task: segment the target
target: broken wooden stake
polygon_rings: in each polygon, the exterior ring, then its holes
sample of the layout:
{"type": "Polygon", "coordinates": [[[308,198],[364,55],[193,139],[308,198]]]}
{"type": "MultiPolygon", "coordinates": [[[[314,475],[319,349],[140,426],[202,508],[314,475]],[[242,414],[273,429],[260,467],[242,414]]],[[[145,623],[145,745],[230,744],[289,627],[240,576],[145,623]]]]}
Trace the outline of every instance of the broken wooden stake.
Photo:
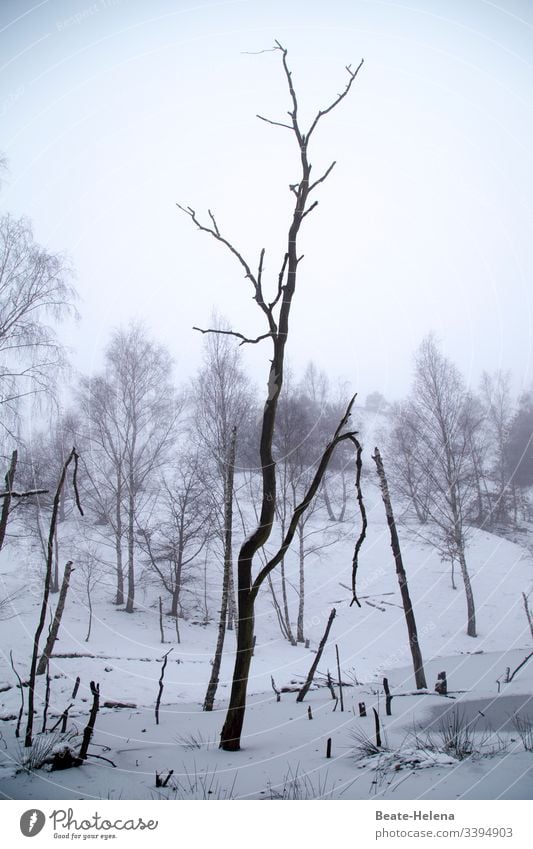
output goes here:
{"type": "Polygon", "coordinates": [[[383,685],[386,697],[386,715],[391,717],[391,707],[392,697],[390,693],[390,689],[389,687],[388,680],[385,676],[383,680],[383,685]]]}
{"type": "Polygon", "coordinates": [[[80,676],[77,676],[74,686],[72,694],[71,699],[75,699],[80,685],[80,676]]]}
{"type": "Polygon", "coordinates": [[[359,716],[362,717],[366,717],[367,715],[365,702],[359,702],[359,716]]]}
{"type": "Polygon", "coordinates": [[[163,656],[163,660],[160,678],[159,681],[159,690],[156,702],[155,709],[155,719],[157,726],[159,723],[159,711],[160,703],[163,691],[163,687],[164,675],[169,655],[173,649],[172,648],[163,656]]]}
{"type": "Polygon", "coordinates": [[[273,676],[271,676],[271,682],[272,688],[274,692],[276,695],[276,702],[280,702],[281,700],[281,691],[276,687],[275,682],[273,676]]]}
{"type": "Polygon", "coordinates": [[[435,692],[441,695],[446,696],[448,692],[447,685],[447,681],[446,672],[444,671],[437,674],[437,681],[435,687],[435,692]]]}
{"type": "Polygon", "coordinates": [[[326,751],[326,758],[331,758],[331,754],[332,738],[328,738],[327,740],[326,751]]]}
{"type": "Polygon", "coordinates": [[[344,706],[342,684],[341,673],[339,655],[338,644],[335,645],[336,653],[337,664],[338,676],[338,681],[340,701],[340,706],[341,712],[344,712],[344,706]]]}
{"type": "Polygon", "coordinates": [[[308,719],[311,720],[313,719],[312,710],[311,711],[311,707],[309,704],[308,709],[308,719]]]}
{"type": "Polygon", "coordinates": [[[91,680],[90,685],[91,692],[93,696],[93,702],[87,724],[84,730],[82,742],[78,758],[79,762],[84,761],[87,757],[87,751],[94,731],[94,727],[99,707],[99,684],[92,681],[91,680]]]}
{"type": "Polygon", "coordinates": [[[375,723],[376,745],[380,749],[382,745],[380,730],[380,726],[379,717],[378,713],[374,707],[373,710],[375,723]]]}

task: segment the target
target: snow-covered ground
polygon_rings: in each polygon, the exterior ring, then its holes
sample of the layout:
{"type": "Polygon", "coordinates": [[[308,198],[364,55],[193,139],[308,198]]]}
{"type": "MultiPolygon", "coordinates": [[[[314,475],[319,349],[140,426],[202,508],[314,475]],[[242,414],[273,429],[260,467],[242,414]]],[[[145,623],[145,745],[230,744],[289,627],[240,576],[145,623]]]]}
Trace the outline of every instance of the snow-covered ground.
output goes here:
{"type": "MultiPolygon", "coordinates": [[[[156,597],[159,591],[149,587],[138,595],[138,609],[132,616],[114,607],[109,592],[96,591],[92,638],[86,643],[87,611],[82,591],[73,583],[50,670],[52,677],[49,728],[72,700],[69,729],[84,730],[91,702],[89,681],[99,681],[102,705],[108,700],[131,702],[136,708],[100,708],[91,750],[114,762],[91,759],[80,768],[50,772],[46,768],[27,773],[19,768],[25,751],[14,735],[20,697],[9,661],[10,649],[22,678],[26,678],[40,602],[36,555],[12,542],[0,555],[2,595],[21,590],[14,603],[17,616],[0,623],[2,652],[0,675],[0,791],[6,798],[341,798],[531,798],[533,790],[533,752],[525,750],[512,718],[516,713],[533,721],[533,659],[505,684],[507,666],[512,672],[533,649],[521,597],[533,581],[533,563],[526,549],[483,531],[473,531],[468,556],[476,602],[479,634],[475,640],[466,635],[466,604],[458,575],[456,591],[451,585],[449,564],[442,563],[437,552],[402,530],[401,542],[426,670],[428,692],[416,693],[402,608],[383,509],[377,488],[367,480],[365,494],[369,518],[369,534],[360,556],[359,589],[362,607],[350,606],[350,569],[358,521],[343,523],[341,540],[307,559],[305,629],[311,647],[292,647],[281,636],[267,589],[258,599],[255,652],[249,684],[249,699],[241,751],[233,754],[217,749],[230,685],[235,637],[228,632],[215,712],[201,711],[216,639],[217,595],[210,599],[211,622],[203,626],[201,615],[180,621],[181,643],[177,645],[173,619],[165,618],[165,646],[161,645],[156,597]],[[335,643],[339,649],[343,680],[344,712],[324,686],[313,688],[300,705],[294,692],[283,692],[279,704],[271,687],[271,675],[278,687],[292,686],[306,676],[332,607],[338,611],[319,668],[321,684],[328,669],[336,681],[335,643]],[[455,717],[441,712],[453,709],[467,737],[474,735],[476,753],[461,760],[439,733],[451,725],[455,717]],[[163,653],[170,648],[159,725],[155,725],[154,710],[163,653]],[[374,740],[374,706],[379,712],[383,746],[373,755],[363,737],[374,740]],[[449,699],[433,692],[438,673],[447,671],[449,699]],[[382,682],[387,675],[393,696],[391,717],[386,717],[382,682]],[[165,788],[155,788],[155,773],[174,772],[165,788]],[[77,675],[82,678],[77,698],[70,699],[77,675]],[[364,700],[368,716],[360,718],[358,704],[364,700]],[[331,738],[332,756],[326,759],[327,738],[331,738]]],[[[40,730],[44,682],[39,681],[35,730],[40,730]]],[[[296,558],[288,563],[288,578],[297,585],[296,558]]],[[[296,619],[297,595],[290,590],[291,611],[296,619]]],[[[214,584],[219,582],[218,567],[213,566],[214,584]]]]}

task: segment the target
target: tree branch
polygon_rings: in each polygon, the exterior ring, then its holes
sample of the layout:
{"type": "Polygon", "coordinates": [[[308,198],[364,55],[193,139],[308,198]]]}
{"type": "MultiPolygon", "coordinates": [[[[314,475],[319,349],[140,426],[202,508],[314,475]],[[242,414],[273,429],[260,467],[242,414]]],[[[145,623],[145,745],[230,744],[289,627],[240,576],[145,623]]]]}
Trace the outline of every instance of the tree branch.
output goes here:
{"type": "Polygon", "coordinates": [[[255,339],[251,339],[236,331],[229,331],[213,328],[203,329],[193,325],[192,329],[204,334],[213,333],[223,335],[228,335],[233,336],[242,340],[240,345],[247,344],[256,344],[265,339],[273,336],[273,332],[268,332],[259,336],[255,339]]]}
{"type": "Polygon", "coordinates": [[[357,395],[354,395],[350,401],[346,410],[336,430],[332,439],[322,454],[318,467],[302,501],[295,507],[285,536],[280,547],[274,556],[262,568],[253,582],[250,592],[251,598],[255,599],[264,580],[284,557],[294,537],[300,518],[308,508],[319,488],[334,450],[340,442],[347,440],[356,441],[356,432],[342,432],[350,417],[352,407],[357,395]]]}
{"type": "Polygon", "coordinates": [[[362,58],[359,64],[355,71],[352,72],[351,65],[346,65],[346,71],[348,72],[349,78],[344,90],[327,108],[318,112],[307,134],[307,140],[308,140],[316,127],[320,119],[331,111],[345,98],[349,91],[364,62],[362,58]]]}

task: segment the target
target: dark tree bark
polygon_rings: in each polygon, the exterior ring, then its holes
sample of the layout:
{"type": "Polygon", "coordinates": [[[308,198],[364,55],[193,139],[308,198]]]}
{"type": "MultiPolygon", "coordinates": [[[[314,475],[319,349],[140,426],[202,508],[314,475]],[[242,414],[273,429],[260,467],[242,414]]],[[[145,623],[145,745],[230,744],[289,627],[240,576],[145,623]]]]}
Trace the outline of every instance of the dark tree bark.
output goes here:
{"type": "MultiPolygon", "coordinates": [[[[252,574],[254,557],[270,537],[276,513],[276,473],[272,447],[278,402],[283,383],[285,350],[289,329],[289,319],[296,286],[297,270],[302,257],[298,255],[298,235],[304,219],[316,206],[316,202],[309,202],[311,193],[327,178],[336,163],[331,164],[323,175],[311,182],[311,165],[308,158],[309,142],[320,120],[340,103],[348,93],[362,65],[353,70],[347,66],[348,81],[344,89],[328,107],[318,112],[306,132],[301,129],[296,95],[287,61],[287,50],[277,41],[274,48],[280,52],[291,101],[290,123],[280,123],[290,131],[297,143],[301,167],[299,182],[290,187],[295,197],[295,204],[288,232],[286,251],[278,278],[277,292],[272,301],[265,297],[263,287],[264,248],[260,254],[258,269],[255,273],[239,251],[222,235],[214,216],[209,211],[210,223],[203,226],[192,207],[179,206],[200,230],[209,234],[229,251],[238,262],[252,286],[254,299],[266,320],[268,330],[253,340],[236,331],[221,331],[241,339],[241,343],[254,343],[270,338],[273,347],[268,383],[268,390],[262,417],[259,453],[262,479],[261,509],[257,527],[243,543],[238,556],[238,622],[236,656],[229,707],[221,735],[220,748],[230,751],[239,751],[246,704],[246,692],[253,645],[255,599],[263,582],[272,569],[281,562],[294,536],[298,520],[316,494],[336,445],[343,439],[353,438],[353,434],[340,434],[350,412],[351,405],[321,459],[316,475],[301,504],[295,510],[279,552],[261,569],[254,581],[252,574]]],[[[263,118],[267,123],[280,124],[263,118]]]]}
{"type": "Polygon", "coordinates": [[[37,675],[42,675],[47,670],[50,657],[51,657],[54,645],[57,639],[68,591],[71,574],[73,570],[73,565],[72,561],[68,561],[65,567],[60,594],[54,617],[43,653],[39,661],[36,672],[37,675]]]}
{"type": "Polygon", "coordinates": [[[17,678],[18,682],[18,686],[20,690],[21,701],[21,705],[18,716],[17,723],[15,730],[15,736],[17,739],[20,735],[20,727],[24,710],[24,695],[23,684],[19,674],[15,667],[13,657],[12,650],[10,650],[10,661],[13,671],[17,678]]]}
{"type": "Polygon", "coordinates": [[[159,723],[159,711],[161,699],[164,687],[164,676],[169,654],[172,652],[172,647],[169,651],[164,654],[163,659],[161,673],[159,681],[159,686],[158,695],[156,700],[155,711],[155,719],[157,726],[159,723]]]}
{"type": "Polygon", "coordinates": [[[100,694],[99,685],[92,681],[91,680],[90,685],[91,692],[93,696],[93,701],[88,722],[84,730],[82,742],[78,757],[79,763],[83,762],[87,758],[88,748],[93,735],[96,718],[99,710],[99,696],[100,694]]]}
{"type": "Polygon", "coordinates": [[[344,712],[344,705],[342,683],[341,672],[338,646],[336,643],[335,647],[336,651],[336,655],[338,676],[338,681],[340,700],[340,706],[341,712],[344,712]]]}
{"type": "Polygon", "coordinates": [[[326,628],[321,640],[314,660],[308,673],[307,678],[303,686],[299,692],[296,701],[301,702],[303,701],[311,685],[328,637],[331,626],[336,614],[335,608],[333,608],[330,614],[326,628]]]}
{"type": "Polygon", "coordinates": [[[373,458],[376,464],[384,506],[390,533],[391,543],[406,622],[416,684],[417,689],[425,689],[427,685],[424,672],[423,663],[417,632],[416,623],[401,553],[400,545],[385,472],[380,452],[376,446],[373,458]]]}
{"type": "Polygon", "coordinates": [[[40,640],[45,623],[52,572],[54,535],[55,535],[60,498],[65,481],[68,468],[71,462],[74,462],[73,485],[77,507],[81,515],[83,515],[78,493],[76,476],[77,472],[78,455],[74,447],[63,466],[54,497],[47,546],[47,556],[44,587],[40,615],[34,638],[32,657],[28,687],[28,714],[25,738],[25,747],[30,747],[32,743],[34,707],[35,681],[40,640]]]}

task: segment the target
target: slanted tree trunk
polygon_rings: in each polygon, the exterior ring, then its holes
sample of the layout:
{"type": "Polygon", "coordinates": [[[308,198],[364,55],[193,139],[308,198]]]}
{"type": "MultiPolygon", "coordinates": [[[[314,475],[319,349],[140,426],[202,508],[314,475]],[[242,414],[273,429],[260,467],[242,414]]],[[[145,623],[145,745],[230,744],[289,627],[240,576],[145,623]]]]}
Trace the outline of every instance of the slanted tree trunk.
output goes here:
{"type": "Polygon", "coordinates": [[[35,683],[40,639],[43,631],[46,617],[52,572],[53,548],[53,542],[56,528],[59,505],[59,501],[69,465],[74,460],[73,485],[78,509],[81,515],[83,514],[78,495],[77,489],[76,476],[78,456],[74,447],[63,466],[54,498],[47,545],[47,553],[45,577],[39,621],[34,636],[32,658],[28,686],[28,713],[24,747],[31,747],[32,743],[34,710],[35,683]]]}
{"type": "Polygon", "coordinates": [[[61,589],[56,609],[46,644],[38,664],[36,674],[41,675],[46,671],[49,659],[52,653],[54,645],[57,639],[68,591],[70,578],[73,569],[73,565],[72,561],[68,561],[65,567],[61,589]]]}
{"type": "Polygon", "coordinates": [[[232,433],[227,459],[224,486],[225,501],[224,506],[224,564],[222,594],[216,647],[211,674],[203,706],[204,711],[212,711],[219,681],[219,677],[226,631],[228,608],[230,593],[230,578],[233,568],[232,545],[233,515],[233,493],[237,430],[234,426],[232,433]]]}
{"type": "Polygon", "coordinates": [[[407,578],[404,567],[387,481],[381,455],[376,446],[373,458],[376,464],[385,511],[391,539],[391,546],[395,560],[396,570],[408,633],[409,643],[413,664],[416,685],[417,689],[426,689],[427,685],[423,666],[423,662],[418,638],[415,618],[408,587],[407,578]]]}
{"type": "Polygon", "coordinates": [[[331,626],[336,614],[336,610],[334,607],[331,611],[324,633],[321,640],[314,660],[308,673],[307,678],[303,686],[299,692],[296,701],[301,702],[303,701],[313,681],[314,676],[322,655],[324,648],[325,647],[331,626]]]}

